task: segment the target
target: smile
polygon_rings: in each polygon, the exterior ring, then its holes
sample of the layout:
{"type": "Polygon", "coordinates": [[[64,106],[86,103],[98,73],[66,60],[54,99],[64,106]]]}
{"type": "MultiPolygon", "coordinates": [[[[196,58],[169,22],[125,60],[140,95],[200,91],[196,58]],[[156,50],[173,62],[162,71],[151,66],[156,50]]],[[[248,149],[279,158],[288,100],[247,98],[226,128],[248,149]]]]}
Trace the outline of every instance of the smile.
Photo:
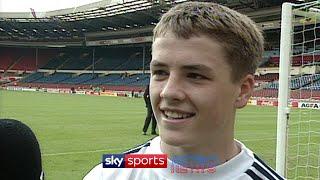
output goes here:
{"type": "Polygon", "coordinates": [[[165,118],[173,120],[181,120],[193,117],[196,114],[194,113],[184,113],[175,111],[165,110],[163,111],[162,112],[165,117],[165,118]]]}

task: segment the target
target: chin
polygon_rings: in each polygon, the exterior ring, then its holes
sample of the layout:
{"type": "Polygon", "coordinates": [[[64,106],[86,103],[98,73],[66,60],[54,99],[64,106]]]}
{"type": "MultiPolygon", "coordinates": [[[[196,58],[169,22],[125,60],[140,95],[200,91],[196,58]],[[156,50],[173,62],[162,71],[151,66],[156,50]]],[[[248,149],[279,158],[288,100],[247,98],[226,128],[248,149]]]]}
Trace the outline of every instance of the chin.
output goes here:
{"type": "Polygon", "coordinates": [[[167,144],[173,146],[186,146],[191,144],[192,139],[188,138],[185,134],[186,133],[178,132],[171,132],[167,130],[163,131],[161,131],[160,136],[162,141],[167,144]]]}

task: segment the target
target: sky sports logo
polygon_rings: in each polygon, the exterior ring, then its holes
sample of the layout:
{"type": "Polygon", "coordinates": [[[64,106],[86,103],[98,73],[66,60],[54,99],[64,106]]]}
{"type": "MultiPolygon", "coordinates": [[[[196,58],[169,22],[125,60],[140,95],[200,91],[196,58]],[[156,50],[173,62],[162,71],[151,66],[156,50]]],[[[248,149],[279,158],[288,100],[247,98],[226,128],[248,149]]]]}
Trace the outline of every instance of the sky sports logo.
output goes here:
{"type": "Polygon", "coordinates": [[[104,154],[102,159],[103,167],[104,168],[167,168],[167,155],[165,154],[104,154]]]}

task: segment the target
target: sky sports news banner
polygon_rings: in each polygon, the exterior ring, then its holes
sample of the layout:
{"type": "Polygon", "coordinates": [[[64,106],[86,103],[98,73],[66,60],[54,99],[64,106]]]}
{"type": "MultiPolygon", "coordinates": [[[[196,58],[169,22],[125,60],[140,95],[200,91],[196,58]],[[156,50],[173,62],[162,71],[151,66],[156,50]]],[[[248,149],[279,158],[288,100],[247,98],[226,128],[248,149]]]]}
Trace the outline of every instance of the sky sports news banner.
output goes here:
{"type": "Polygon", "coordinates": [[[209,156],[191,155],[187,155],[175,156],[170,159],[171,163],[168,162],[167,154],[104,154],[102,158],[103,168],[168,168],[173,173],[213,173],[217,170],[215,168],[219,163],[217,156],[209,156]]]}

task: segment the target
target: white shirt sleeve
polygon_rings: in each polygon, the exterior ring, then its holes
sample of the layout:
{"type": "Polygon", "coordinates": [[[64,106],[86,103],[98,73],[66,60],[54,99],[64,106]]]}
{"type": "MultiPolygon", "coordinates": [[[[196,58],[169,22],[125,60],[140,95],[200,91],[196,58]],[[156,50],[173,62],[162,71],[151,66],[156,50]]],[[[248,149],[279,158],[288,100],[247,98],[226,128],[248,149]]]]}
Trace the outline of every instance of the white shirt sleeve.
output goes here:
{"type": "Polygon", "coordinates": [[[103,164],[99,164],[93,168],[83,179],[84,180],[103,180],[103,175],[102,171],[103,173],[102,168],[103,170],[102,165],[103,164]]]}
{"type": "Polygon", "coordinates": [[[123,180],[132,179],[132,168],[104,168],[103,169],[102,164],[100,164],[96,166],[82,179],[85,180],[123,180]]]}

